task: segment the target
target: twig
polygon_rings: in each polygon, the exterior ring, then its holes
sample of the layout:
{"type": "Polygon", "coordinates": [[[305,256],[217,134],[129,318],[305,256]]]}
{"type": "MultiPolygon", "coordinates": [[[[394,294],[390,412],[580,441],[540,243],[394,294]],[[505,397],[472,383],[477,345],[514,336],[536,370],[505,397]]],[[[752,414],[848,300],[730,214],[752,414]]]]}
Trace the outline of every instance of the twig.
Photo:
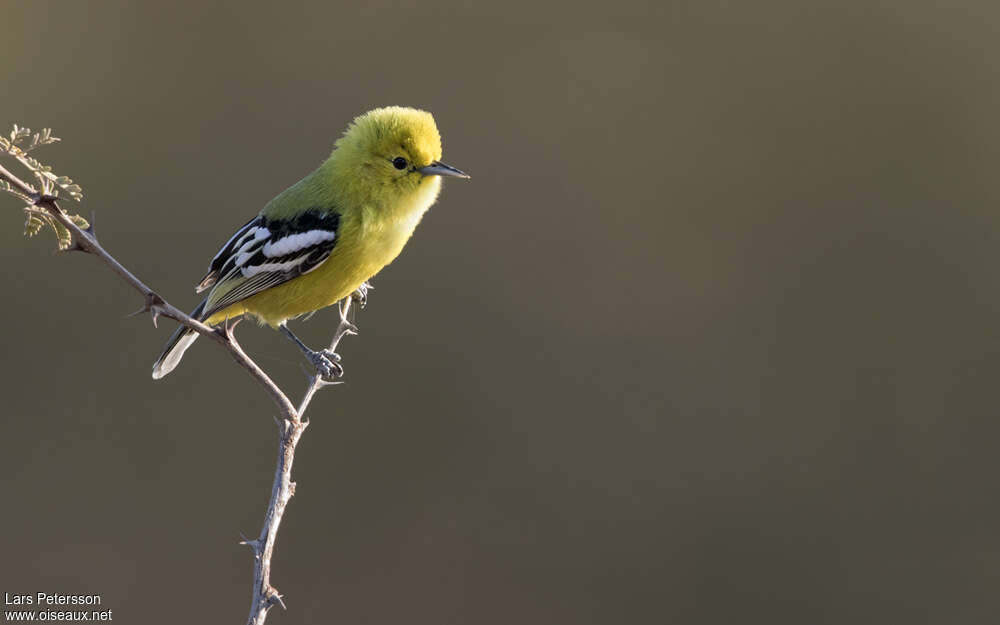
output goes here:
{"type": "MultiPolygon", "coordinates": [[[[286,507],[295,491],[295,483],[290,480],[296,446],[308,423],[302,416],[317,391],[326,386],[340,383],[328,381],[318,374],[312,375],[298,409],[289,398],[243,350],[236,340],[229,322],[216,329],[195,319],[169,303],[139,279],[102,247],[93,228],[93,218],[90,226],[84,229],[71,220],[58,204],[58,198],[40,192],[0,165],[0,177],[33,201],[33,206],[44,210],[71,233],[73,241],[67,251],[80,251],[96,255],[114,272],[143,296],[145,304],[136,314],[149,312],[154,324],[161,315],[172,319],[208,338],[225,348],[234,360],[260,384],[278,407],[280,417],[275,419],[279,429],[278,457],[274,480],[263,527],[258,538],[252,540],[244,538],[242,543],[250,546],[254,553],[254,586],[248,625],[262,625],[271,606],[278,604],[284,607],[283,598],[270,583],[271,561],[279,526],[286,507]]],[[[344,336],[356,333],[356,328],[346,319],[352,303],[349,296],[340,305],[340,321],[330,347],[333,352],[344,336]]]]}
{"type": "MultiPolygon", "coordinates": [[[[288,502],[295,493],[296,484],[290,480],[295,448],[309,421],[301,418],[315,393],[325,386],[339,384],[325,380],[319,373],[309,377],[307,389],[297,411],[299,418],[276,420],[279,430],[278,461],[264,525],[258,538],[251,540],[245,539],[241,542],[251,547],[255,560],[254,571],[253,594],[248,625],[262,625],[270,608],[276,603],[284,607],[282,597],[270,583],[271,562],[278,529],[288,502]]],[[[335,351],[341,339],[348,334],[353,334],[357,330],[345,319],[352,303],[349,296],[340,305],[341,319],[330,346],[330,351],[335,351]]]]}
{"type": "Polygon", "coordinates": [[[277,405],[283,418],[297,417],[295,407],[284,393],[242,349],[231,334],[219,331],[193,318],[167,302],[126,268],[101,246],[95,234],[88,232],[69,219],[58,205],[57,199],[50,196],[41,196],[30,186],[0,165],[0,177],[35,199],[35,205],[44,209],[73,234],[74,248],[97,256],[125,281],[144,297],[144,305],[140,312],[149,312],[155,320],[160,315],[173,319],[224,346],[236,362],[245,369],[261,384],[277,405]]]}

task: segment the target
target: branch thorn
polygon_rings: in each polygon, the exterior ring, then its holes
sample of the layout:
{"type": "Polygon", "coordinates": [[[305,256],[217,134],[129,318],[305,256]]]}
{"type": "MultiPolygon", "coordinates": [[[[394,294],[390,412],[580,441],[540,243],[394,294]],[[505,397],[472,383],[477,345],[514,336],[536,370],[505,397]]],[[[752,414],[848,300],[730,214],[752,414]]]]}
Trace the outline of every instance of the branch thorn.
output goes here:
{"type": "Polygon", "coordinates": [[[143,307],[127,316],[132,317],[148,312],[151,314],[154,327],[158,327],[157,321],[160,314],[164,312],[166,303],[159,295],[151,291],[145,295],[145,301],[143,307]]]}
{"type": "Polygon", "coordinates": [[[338,308],[340,322],[335,332],[335,338],[339,340],[344,334],[348,334],[357,335],[359,331],[358,327],[347,319],[350,312],[350,300],[345,300],[338,308]]]}
{"type": "Polygon", "coordinates": [[[259,539],[250,539],[245,536],[241,531],[240,536],[242,539],[239,544],[249,546],[253,550],[255,554],[259,553],[260,547],[260,543],[259,539]]]}
{"type": "Polygon", "coordinates": [[[224,338],[233,343],[236,343],[234,332],[235,327],[243,318],[241,315],[240,317],[232,318],[227,317],[221,326],[218,327],[216,331],[221,334],[224,338]]]}
{"type": "Polygon", "coordinates": [[[267,601],[269,606],[276,604],[280,604],[283,609],[287,611],[287,607],[283,601],[283,597],[273,586],[269,586],[267,590],[267,601]]]}
{"type": "Polygon", "coordinates": [[[97,239],[95,228],[96,216],[95,212],[91,210],[91,217],[89,221],[88,227],[83,230],[89,235],[96,241],[97,239]]]}

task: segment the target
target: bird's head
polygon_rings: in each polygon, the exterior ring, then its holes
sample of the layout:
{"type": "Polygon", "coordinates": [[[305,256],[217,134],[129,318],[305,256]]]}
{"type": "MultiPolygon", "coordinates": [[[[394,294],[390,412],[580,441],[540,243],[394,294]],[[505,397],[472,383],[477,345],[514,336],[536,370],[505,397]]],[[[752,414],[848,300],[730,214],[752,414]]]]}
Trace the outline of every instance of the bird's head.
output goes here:
{"type": "Polygon", "coordinates": [[[406,107],[387,107],[373,110],[356,118],[336,144],[335,155],[343,168],[342,173],[382,193],[406,194],[415,192],[423,186],[438,184],[437,177],[446,176],[469,178],[465,173],[440,161],[442,153],[441,139],[432,115],[428,112],[406,107]]]}

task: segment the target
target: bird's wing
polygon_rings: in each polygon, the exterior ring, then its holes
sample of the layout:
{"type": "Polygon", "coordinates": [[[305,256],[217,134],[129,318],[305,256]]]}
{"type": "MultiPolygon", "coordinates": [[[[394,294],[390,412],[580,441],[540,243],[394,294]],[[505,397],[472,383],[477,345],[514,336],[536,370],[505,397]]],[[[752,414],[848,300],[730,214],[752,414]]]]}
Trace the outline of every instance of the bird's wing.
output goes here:
{"type": "Polygon", "coordinates": [[[262,217],[258,216],[248,221],[247,223],[240,227],[219,251],[211,261],[208,272],[194,289],[199,293],[213,286],[218,280],[223,265],[234,253],[239,243],[247,233],[248,230],[258,225],[262,217]]]}
{"type": "Polygon", "coordinates": [[[316,269],[329,257],[336,243],[340,219],[339,214],[326,210],[312,209],[289,218],[279,219],[258,216],[242,227],[226,244],[213,260],[208,273],[199,286],[198,290],[212,289],[207,298],[203,316],[207,318],[216,312],[256,294],[316,269]]]}

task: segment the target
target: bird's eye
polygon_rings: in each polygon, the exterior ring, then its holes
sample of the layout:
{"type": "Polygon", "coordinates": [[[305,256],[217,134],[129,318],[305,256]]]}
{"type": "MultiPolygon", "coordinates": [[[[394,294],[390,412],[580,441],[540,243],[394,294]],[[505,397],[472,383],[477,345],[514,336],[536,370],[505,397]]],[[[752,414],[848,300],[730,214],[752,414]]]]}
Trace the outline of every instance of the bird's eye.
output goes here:
{"type": "Polygon", "coordinates": [[[408,163],[406,159],[402,157],[396,157],[392,162],[395,168],[399,170],[403,170],[407,167],[408,163]]]}

